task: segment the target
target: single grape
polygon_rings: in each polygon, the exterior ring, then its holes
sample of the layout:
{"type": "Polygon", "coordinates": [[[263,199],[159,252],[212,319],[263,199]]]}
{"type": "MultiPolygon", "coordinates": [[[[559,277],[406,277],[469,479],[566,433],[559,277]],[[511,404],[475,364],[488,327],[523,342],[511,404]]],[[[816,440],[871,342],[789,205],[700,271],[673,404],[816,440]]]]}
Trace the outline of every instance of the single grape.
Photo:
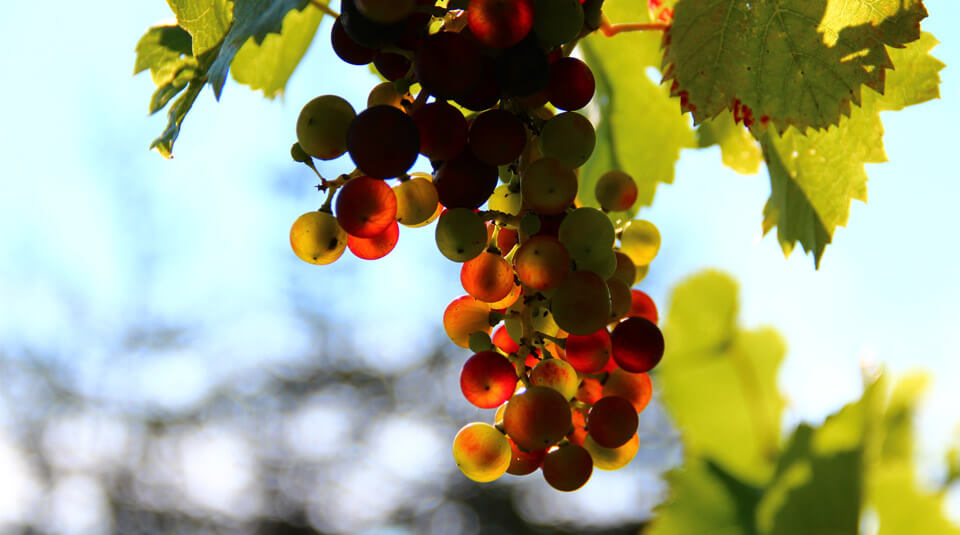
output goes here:
{"type": "Polygon", "coordinates": [[[629,400],[638,413],[643,411],[651,400],[653,391],[651,379],[647,373],[631,373],[619,368],[611,371],[602,388],[603,397],[616,396],[629,400]]]}
{"type": "Polygon", "coordinates": [[[443,163],[438,170],[435,182],[441,203],[448,208],[478,208],[490,197],[498,183],[497,168],[478,160],[467,147],[458,157],[443,163]]]}
{"type": "Polygon", "coordinates": [[[636,266],[646,266],[655,258],[660,248],[661,238],[659,231],[655,225],[645,220],[634,220],[627,223],[620,237],[622,252],[629,256],[636,266]]]}
{"type": "Polygon", "coordinates": [[[340,59],[349,64],[356,65],[365,65],[372,62],[378,51],[374,48],[369,48],[359,44],[348,35],[343,26],[342,17],[337,17],[333,25],[331,36],[331,41],[332,47],[335,53],[340,59]]]}
{"type": "Polygon", "coordinates": [[[382,105],[390,106],[402,111],[404,110],[402,103],[406,100],[405,95],[398,92],[392,82],[384,82],[374,87],[368,95],[367,104],[367,108],[382,105]]]}
{"type": "MultiPolygon", "coordinates": [[[[432,215],[426,220],[417,224],[410,224],[406,226],[416,228],[426,226],[439,218],[444,209],[442,205],[438,201],[432,215]]],[[[425,173],[420,173],[416,172],[409,175],[412,179],[421,178],[430,182],[433,184],[433,179],[432,175],[425,173]]],[[[399,203],[400,201],[398,197],[398,217],[399,219],[400,210],[399,203]]],[[[400,224],[404,224],[402,220],[400,224]]]]}
{"type": "Polygon", "coordinates": [[[482,56],[480,62],[479,77],[473,87],[463,94],[454,98],[455,102],[464,108],[471,111],[482,111],[493,107],[498,103],[502,91],[498,78],[496,65],[493,59],[482,56]]]}
{"type": "Polygon", "coordinates": [[[452,99],[466,94],[476,86],[480,80],[483,66],[483,61],[478,45],[466,36],[453,32],[442,31],[425,37],[417,50],[414,64],[417,79],[425,91],[439,99],[452,99]]]}
{"type": "Polygon", "coordinates": [[[353,41],[365,47],[377,49],[396,42],[406,29],[403,21],[390,24],[381,24],[370,19],[360,11],[355,0],[341,0],[341,18],[344,29],[353,41]]]}
{"type": "Polygon", "coordinates": [[[566,249],[560,241],[550,236],[535,236],[525,241],[519,248],[514,257],[514,266],[519,280],[525,285],[539,291],[555,288],[570,274],[570,259],[566,249]]]}
{"type": "Polygon", "coordinates": [[[573,260],[579,263],[590,264],[598,258],[604,259],[610,254],[615,238],[614,228],[608,217],[597,209],[589,207],[582,207],[569,212],[559,225],[558,236],[559,240],[566,248],[573,260]]]}
{"type": "Polygon", "coordinates": [[[558,46],[569,42],[576,38],[581,31],[584,21],[584,11],[580,0],[535,0],[535,11],[536,15],[534,23],[533,31],[542,42],[550,46],[558,46]]]}
{"type": "Polygon", "coordinates": [[[351,158],[355,164],[369,176],[382,179],[396,177],[408,171],[417,158],[420,148],[419,131],[414,120],[402,111],[390,106],[381,105],[369,108],[359,114],[350,126],[347,136],[347,145],[351,158]]]}
{"type": "Polygon", "coordinates": [[[593,461],[595,468],[609,471],[618,470],[626,466],[635,456],[639,448],[639,436],[635,433],[626,443],[619,447],[615,448],[606,448],[598,445],[592,437],[588,436],[585,438],[583,446],[589,453],[593,461]]]}
{"type": "Polygon", "coordinates": [[[313,166],[312,157],[305,152],[299,143],[300,142],[295,142],[291,147],[291,158],[296,162],[300,163],[304,163],[311,166],[313,166]]]}
{"type": "Polygon", "coordinates": [[[398,241],[399,235],[399,224],[395,221],[383,231],[373,237],[365,238],[359,237],[348,234],[347,245],[351,252],[360,259],[373,260],[381,258],[385,256],[394,249],[398,241]]]}
{"type": "Polygon", "coordinates": [[[573,444],[569,444],[558,448],[548,453],[542,463],[541,470],[547,483],[555,489],[568,492],[576,490],[586,484],[592,474],[593,466],[593,461],[586,449],[581,446],[573,444]]]}
{"type": "Polygon", "coordinates": [[[402,182],[393,188],[397,201],[397,221],[406,226],[415,226],[428,220],[438,211],[439,200],[436,188],[430,180],[422,177],[414,177],[402,182]]]}
{"type": "Polygon", "coordinates": [[[487,243],[487,230],[480,216],[471,210],[464,208],[453,208],[443,213],[439,218],[436,230],[436,242],[441,253],[449,259],[456,262],[465,262],[479,255],[484,249],[487,243]]]}
{"type": "MultiPolygon", "coordinates": [[[[497,237],[497,246],[500,250],[502,255],[506,256],[518,243],[518,232],[517,230],[505,227],[501,227],[497,237]]],[[[511,204],[507,206],[500,206],[501,208],[512,209],[513,205],[511,204]]],[[[503,202],[508,203],[512,203],[509,197],[503,202]]],[[[490,203],[494,202],[492,197],[490,203]]],[[[492,205],[490,209],[495,209],[492,205]]],[[[515,194],[511,194],[511,196],[515,196],[515,194]]]]}
{"type": "Polygon", "coordinates": [[[605,250],[594,255],[575,260],[576,269],[590,271],[596,274],[602,279],[607,279],[613,276],[616,270],[616,257],[612,250],[605,250]]]}
{"type": "Polygon", "coordinates": [[[564,347],[565,354],[564,359],[578,372],[585,374],[591,374],[596,373],[604,367],[610,358],[612,350],[610,336],[605,327],[587,335],[570,334],[566,339],[564,347]]]}
{"type": "Polygon", "coordinates": [[[513,270],[510,264],[498,254],[485,251],[474,258],[463,263],[460,274],[461,284],[468,294],[484,302],[495,303],[502,300],[510,293],[514,286],[514,277],[513,270]]]}
{"type": "Polygon", "coordinates": [[[501,325],[493,332],[492,341],[495,346],[505,353],[516,353],[520,348],[519,344],[511,338],[505,327],[501,325]]]}
{"type": "Polygon", "coordinates": [[[637,282],[637,270],[629,256],[619,251],[615,251],[615,253],[617,264],[615,271],[611,278],[618,280],[624,283],[628,288],[633,286],[637,282]]]}
{"type": "Polygon", "coordinates": [[[646,372],[654,368],[661,361],[664,351],[664,340],[660,329],[646,318],[636,317],[630,317],[618,324],[614,329],[611,336],[613,358],[620,367],[629,372],[636,373],[646,372]]]}
{"type": "Polygon", "coordinates": [[[304,106],[299,115],[296,126],[298,142],[305,152],[317,158],[324,160],[330,160],[339,157],[347,151],[348,131],[356,117],[354,109],[346,100],[334,95],[324,95],[313,99],[304,106]]]}
{"type": "Polygon", "coordinates": [[[573,57],[563,57],[551,63],[550,77],[547,92],[548,99],[556,108],[563,110],[576,110],[584,107],[589,103],[595,93],[595,81],[591,69],[582,61],[573,57]]]}
{"type": "Polygon", "coordinates": [[[335,205],[335,211],[338,221],[346,232],[356,237],[371,238],[383,232],[396,220],[397,204],[396,196],[391,188],[385,182],[367,177],[361,176],[349,180],[338,192],[335,205]]]}
{"type": "Polygon", "coordinates": [[[375,56],[373,62],[378,72],[386,79],[391,82],[405,77],[411,66],[411,61],[403,55],[390,52],[379,51],[375,56]]]}
{"type": "Polygon", "coordinates": [[[571,425],[571,412],[567,401],[558,391],[542,386],[530,386],[522,393],[511,397],[505,410],[503,424],[508,436],[514,440],[518,446],[529,451],[547,448],[557,443],[565,436],[571,425]]]}
{"type": "Polygon", "coordinates": [[[611,314],[610,321],[614,322],[624,318],[630,314],[632,298],[631,290],[622,281],[614,279],[608,279],[606,283],[611,296],[611,314]]]}
{"type": "Polygon", "coordinates": [[[399,22],[403,20],[408,16],[412,14],[417,4],[416,0],[355,0],[356,6],[364,16],[374,22],[381,24],[389,24],[399,22]]]}
{"type": "Polygon", "coordinates": [[[471,333],[468,342],[469,349],[475,353],[478,353],[486,351],[493,351],[495,347],[493,344],[489,333],[481,331],[478,331],[471,333]]]}
{"type": "MultiPolygon", "coordinates": [[[[488,209],[511,215],[518,215],[522,209],[522,197],[519,191],[512,191],[509,185],[502,185],[496,187],[488,202],[488,209]]],[[[512,236],[516,237],[516,231],[507,228],[501,227],[500,234],[510,236],[512,231],[512,236]]],[[[504,254],[509,251],[512,245],[504,251],[505,247],[500,247],[498,242],[498,246],[504,254]]]]}
{"type": "Polygon", "coordinates": [[[563,165],[558,159],[550,157],[544,157],[530,164],[524,172],[521,184],[523,200],[527,207],[540,214],[549,215],[559,214],[567,209],[573,202],[576,197],[578,186],[577,177],[573,170],[563,165]]]}
{"type": "Polygon", "coordinates": [[[457,345],[465,348],[469,348],[469,338],[472,333],[479,331],[488,333],[492,330],[489,322],[490,310],[488,305],[469,296],[463,296],[450,303],[445,310],[443,316],[444,329],[449,338],[457,345]]]}
{"type": "Polygon", "coordinates": [[[496,66],[497,80],[502,90],[506,95],[520,97],[528,96],[546,89],[549,80],[550,66],[547,56],[536,40],[528,38],[513,46],[508,48],[496,59],[496,66]]]}
{"type": "Polygon", "coordinates": [[[588,434],[598,445],[608,448],[617,448],[626,443],[637,431],[639,421],[636,411],[630,401],[618,396],[608,396],[600,399],[593,405],[588,416],[587,423],[588,434]]]}
{"type": "Polygon", "coordinates": [[[425,105],[414,111],[412,116],[418,127],[421,141],[420,152],[432,160],[437,161],[444,161],[452,159],[459,155],[467,145],[468,137],[468,128],[466,120],[461,112],[446,102],[434,102],[425,105]]]}
{"type": "Polygon", "coordinates": [[[516,303],[521,294],[522,290],[521,285],[514,284],[507,296],[500,300],[499,301],[490,303],[491,309],[498,310],[507,309],[516,303]]]}
{"type": "Polygon", "coordinates": [[[629,316],[634,317],[641,317],[646,319],[655,324],[658,323],[658,311],[655,303],[649,295],[642,291],[634,289],[631,292],[631,304],[629,312],[629,316]]]}
{"type": "Polygon", "coordinates": [[[544,124],[539,137],[539,145],[543,155],[557,158],[564,165],[571,168],[577,168],[584,164],[593,153],[596,143],[596,134],[592,123],[584,116],[575,112],[564,112],[553,117],[544,124]]]}
{"type": "Polygon", "coordinates": [[[470,31],[480,42],[489,47],[496,48],[507,48],[521,41],[531,30],[534,20],[534,8],[532,0],[471,0],[467,12],[470,31]]]}
{"type": "MultiPolygon", "coordinates": [[[[603,384],[597,379],[586,377],[582,381],[574,397],[579,401],[591,405],[597,402],[602,396],[602,392],[603,384]]],[[[583,426],[585,426],[585,422],[584,420],[583,426]]]]}
{"type": "Polygon", "coordinates": [[[572,399],[575,395],[580,382],[575,369],[566,361],[555,358],[542,360],[534,366],[530,373],[530,381],[533,385],[549,387],[559,392],[566,399],[572,399]]]}
{"type": "Polygon", "coordinates": [[[467,401],[480,408],[495,408],[512,397],[516,389],[517,380],[516,369],[506,358],[493,351],[484,351],[473,355],[467,360],[462,369],[460,377],[460,388],[467,401]]]}
{"type": "Polygon", "coordinates": [[[629,210],[636,201],[638,194],[638,188],[632,177],[623,171],[611,170],[601,176],[595,187],[595,195],[603,211],[622,211],[629,210]]]}
{"type": "Polygon", "coordinates": [[[456,435],[453,442],[453,454],[456,464],[465,476],[477,482],[489,482],[497,479],[505,473],[510,464],[512,457],[512,451],[506,437],[492,425],[480,422],[466,424],[456,435]]]}
{"type": "Polygon", "coordinates": [[[547,452],[545,449],[530,451],[521,450],[512,439],[507,438],[511,447],[512,457],[507,473],[518,476],[527,475],[534,472],[540,467],[547,452]]]}
{"type": "Polygon", "coordinates": [[[527,143],[527,132],[521,120],[512,113],[501,109],[492,109],[482,113],[476,117],[470,127],[469,134],[469,145],[472,153],[480,160],[490,165],[496,166],[505,164],[515,161],[520,155],[527,143]]]}
{"type": "Polygon", "coordinates": [[[587,335],[596,332],[605,326],[610,316],[611,304],[609,291],[603,279],[590,271],[574,271],[559,284],[551,300],[550,309],[558,326],[571,334],[587,335]]]}
{"type": "Polygon", "coordinates": [[[297,257],[306,262],[319,265],[327,265],[338,259],[343,253],[347,244],[347,234],[340,226],[334,216],[330,212],[315,211],[305,213],[297,218],[290,229],[290,244],[297,257]]]}

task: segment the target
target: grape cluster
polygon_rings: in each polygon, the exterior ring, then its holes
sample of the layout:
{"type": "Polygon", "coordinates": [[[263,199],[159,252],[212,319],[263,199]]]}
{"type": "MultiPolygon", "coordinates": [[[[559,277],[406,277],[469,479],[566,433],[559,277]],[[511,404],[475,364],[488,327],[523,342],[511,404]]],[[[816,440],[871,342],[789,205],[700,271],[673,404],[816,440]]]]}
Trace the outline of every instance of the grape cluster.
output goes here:
{"type": "Polygon", "coordinates": [[[550,486],[567,492],[583,486],[595,468],[613,471],[626,465],[638,451],[638,415],[651,399],[652,387],[648,372],[658,364],[665,349],[654,302],[634,287],[645,275],[661,244],[658,229],[647,220],[612,221],[609,213],[630,210],[638,195],[633,177],[616,170],[605,173],[594,187],[600,208],[579,205],[579,169],[590,157],[597,141],[594,126],[579,110],[590,102],[596,89],[590,67],[570,54],[578,39],[599,27],[601,0],[452,0],[443,8],[431,0],[344,0],[330,37],[335,53],[348,64],[372,64],[387,81],[371,90],[367,108],[358,114],[344,99],[327,94],[307,102],[297,120],[293,159],[313,167],[313,158],[329,160],[348,153],[357,169],[317,186],[328,193],[322,209],[299,216],[290,231],[291,246],[298,257],[313,264],[330,264],[348,248],[361,259],[381,258],[395,248],[400,225],[419,228],[436,220],[436,247],[449,259],[462,264],[460,276],[466,295],[451,302],[443,314],[444,329],[453,342],[475,353],[464,364],[459,381],[464,396],[473,406],[496,410],[493,423],[474,422],[463,427],[454,438],[453,453],[457,465],[468,478],[486,483],[506,474],[525,475],[540,469],[550,486]],[[432,162],[434,173],[409,173],[421,153],[432,162]]]}

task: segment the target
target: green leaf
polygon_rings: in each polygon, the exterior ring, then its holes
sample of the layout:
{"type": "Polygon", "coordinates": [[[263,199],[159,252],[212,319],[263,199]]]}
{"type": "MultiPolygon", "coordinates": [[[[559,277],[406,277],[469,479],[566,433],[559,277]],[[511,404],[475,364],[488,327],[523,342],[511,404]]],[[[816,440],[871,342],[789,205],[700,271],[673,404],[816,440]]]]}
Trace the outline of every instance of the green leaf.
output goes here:
{"type": "Polygon", "coordinates": [[[698,148],[705,148],[715,145],[720,146],[722,157],[722,162],[729,167],[742,174],[754,174],[758,172],[760,163],[763,158],[759,144],[745,127],[734,121],[733,115],[728,111],[724,111],[719,115],[700,124],[696,131],[698,148]]]}
{"type": "Polygon", "coordinates": [[[310,0],[234,0],[233,22],[224,38],[217,57],[208,71],[208,77],[217,99],[219,99],[230,65],[240,48],[251,38],[258,44],[262,44],[268,33],[280,33],[285,16],[293,9],[302,10],[310,0]]]}
{"type": "Polygon", "coordinates": [[[754,525],[755,510],[762,494],[761,489],[742,481],[715,462],[697,457],[689,457],[684,465],[667,473],[665,477],[671,489],[670,497],[655,510],[655,516],[648,530],[643,534],[656,535],[685,535],[694,534],[731,535],[756,535],[757,531],[754,525]]]}
{"type": "MultiPolygon", "coordinates": [[[[599,120],[595,120],[598,137],[597,150],[581,171],[580,203],[598,207],[594,192],[596,182],[607,170],[618,169],[630,174],[639,186],[638,201],[630,212],[614,215],[630,219],[638,208],[652,203],[658,183],[672,183],[675,165],[682,148],[694,148],[695,140],[688,119],[682,116],[678,100],[669,96],[667,88],[650,80],[645,74],[646,69],[659,67],[662,55],[660,49],[661,35],[657,32],[632,32],[609,38],[595,34],[580,41],[584,57],[594,73],[597,83],[596,101],[600,112],[599,120]]],[[[648,22],[649,16],[645,3],[629,0],[608,0],[604,5],[604,11],[613,21],[648,22]]]]}
{"type": "Polygon", "coordinates": [[[747,124],[773,125],[779,133],[792,126],[803,132],[809,127],[821,129],[837,124],[851,109],[851,103],[860,106],[862,85],[884,92],[886,71],[894,66],[885,46],[900,46],[920,38],[919,22],[928,15],[921,0],[681,0],[676,3],[672,26],[667,33],[664,62],[666,78],[673,81],[672,94],[684,97],[685,106],[698,124],[728,109],[747,124]]]}
{"type": "Polygon", "coordinates": [[[198,57],[218,45],[227,33],[233,19],[233,3],[228,0],[166,0],[176,16],[180,26],[190,33],[193,39],[192,45],[193,55],[198,57]]]}
{"type": "Polygon", "coordinates": [[[272,98],[282,93],[288,80],[311,45],[324,13],[315,7],[309,5],[301,11],[292,10],[283,18],[282,31],[278,34],[268,34],[259,45],[254,39],[248,39],[236,54],[231,67],[233,77],[237,82],[248,85],[255,90],[262,90],[266,97],[272,98]]]}
{"type": "Polygon", "coordinates": [[[803,135],[795,129],[790,129],[781,136],[768,129],[762,138],[763,151],[771,178],[771,196],[764,209],[763,229],[766,233],[776,225],[778,237],[785,254],[789,255],[798,241],[807,252],[812,252],[817,266],[837,227],[845,225],[848,219],[850,202],[855,199],[865,201],[867,176],[863,164],[887,161],[882,142],[883,129],[879,115],[880,111],[901,109],[939,96],[939,72],[944,64],[927,53],[938,43],[930,34],[924,34],[920,40],[903,49],[890,50],[897,69],[888,74],[886,95],[864,91],[862,107],[854,109],[849,118],[842,119],[839,125],[826,130],[803,135]]]}
{"type": "Polygon", "coordinates": [[[785,352],[784,344],[776,333],[767,329],[748,331],[737,328],[737,286],[729,277],[717,272],[704,272],[685,281],[675,288],[670,299],[671,304],[664,330],[667,351],[656,372],[656,379],[662,388],[663,400],[683,438],[688,454],[711,458],[731,473],[751,484],[762,484],[773,472],[780,436],[780,418],[784,403],[776,384],[776,374],[785,352]]]}
{"type": "Polygon", "coordinates": [[[168,111],[168,125],[158,138],[151,143],[150,149],[157,149],[160,154],[166,158],[172,158],[172,153],[173,145],[179,134],[181,125],[187,113],[192,106],[204,85],[202,80],[195,79],[189,83],[186,91],[173,103],[168,111]]]}
{"type": "Polygon", "coordinates": [[[150,28],[139,41],[136,47],[136,57],[134,75],[149,69],[153,80],[157,86],[161,86],[173,80],[183,65],[196,65],[196,61],[191,52],[191,36],[181,27],[174,25],[165,25],[150,28]]]}

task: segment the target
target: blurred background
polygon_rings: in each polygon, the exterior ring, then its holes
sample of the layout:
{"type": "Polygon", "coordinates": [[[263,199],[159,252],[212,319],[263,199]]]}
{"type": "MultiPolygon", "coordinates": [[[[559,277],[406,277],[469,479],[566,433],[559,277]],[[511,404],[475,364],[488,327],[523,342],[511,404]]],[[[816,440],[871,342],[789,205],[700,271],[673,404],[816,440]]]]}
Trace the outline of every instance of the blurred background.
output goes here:
{"type": "MultiPolygon", "coordinates": [[[[323,202],[312,173],[288,158],[301,105],[319,94],[337,93],[361,109],[375,80],[366,68],[339,63],[328,47],[329,17],[282,98],[271,101],[231,81],[218,105],[206,89],[185,121],[172,161],[146,149],[167,123],[164,112],[148,118],[149,76],[132,77],[135,44],[146,28],[172,16],[164,1],[104,1],[95,6],[71,2],[10,4],[0,22],[5,71],[0,204],[0,533],[533,533],[636,533],[667,493],[660,474],[682,460],[678,437],[657,400],[641,416],[641,452],[625,471],[596,472],[583,491],[555,493],[536,475],[479,486],[463,478],[452,462],[449,442],[462,424],[492,417],[461,399],[456,378],[468,353],[448,343],[439,322],[445,305],[461,294],[457,266],[436,252],[432,229],[403,229],[398,247],[384,259],[369,263],[347,255],[329,267],[310,266],[294,258],[286,238],[293,219],[323,202]]],[[[721,166],[718,148],[682,153],[674,185],[660,186],[654,206],[639,213],[662,230],[663,247],[641,287],[665,310],[670,286],[703,267],[719,267],[741,281],[741,316],[747,325],[773,325],[789,344],[779,383],[788,398],[787,425],[820,419],[861,393],[861,364],[881,364],[895,373],[920,368],[933,372],[934,382],[920,412],[918,461],[925,481],[943,479],[942,453],[955,441],[960,417],[957,285],[954,204],[959,195],[952,128],[960,122],[959,46],[950,40],[960,9],[952,0],[930,0],[924,28],[945,41],[933,53],[944,62],[942,99],[884,116],[889,163],[869,166],[870,205],[854,203],[848,228],[839,229],[818,270],[799,252],[785,260],[775,237],[760,235],[761,210],[770,190],[766,174],[743,177],[721,166]]],[[[960,492],[955,484],[948,497],[949,515],[960,523],[960,492]]],[[[348,159],[324,163],[324,176],[352,170],[348,159]]]]}

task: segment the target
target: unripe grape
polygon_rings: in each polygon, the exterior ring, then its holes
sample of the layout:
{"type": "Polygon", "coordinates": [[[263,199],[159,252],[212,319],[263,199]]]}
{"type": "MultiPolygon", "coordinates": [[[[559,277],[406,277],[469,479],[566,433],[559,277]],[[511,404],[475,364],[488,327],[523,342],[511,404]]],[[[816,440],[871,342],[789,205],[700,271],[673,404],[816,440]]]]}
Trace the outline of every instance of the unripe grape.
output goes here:
{"type": "Polygon", "coordinates": [[[511,449],[506,437],[494,427],[481,421],[465,425],[456,435],[453,442],[453,454],[455,462],[464,475],[477,482],[488,482],[497,479],[505,473],[510,464],[512,457],[511,449]]]}
{"type": "Polygon", "coordinates": [[[598,445],[608,448],[616,448],[622,446],[636,433],[639,423],[637,413],[629,400],[616,396],[602,397],[595,403],[590,411],[587,421],[588,434],[598,445]]]}
{"type": "Polygon", "coordinates": [[[619,447],[615,448],[606,448],[598,445],[592,437],[587,436],[584,441],[583,446],[589,453],[596,469],[611,471],[620,469],[626,466],[635,456],[639,448],[639,436],[635,433],[626,443],[619,447]]]}
{"type": "Polygon", "coordinates": [[[346,232],[357,237],[370,238],[376,236],[381,233],[396,220],[397,201],[392,189],[382,181],[363,176],[351,179],[342,187],[338,193],[335,205],[335,211],[338,221],[346,232]]]}
{"type": "MultiPolygon", "coordinates": [[[[511,215],[518,215],[522,208],[522,197],[519,191],[511,191],[509,184],[496,187],[488,202],[488,209],[511,215]]],[[[504,228],[500,228],[500,235],[509,235],[510,231],[515,238],[517,232],[504,228]]],[[[512,245],[509,248],[500,246],[498,237],[498,246],[505,255],[509,251],[512,245]]]]}
{"type": "Polygon", "coordinates": [[[504,357],[493,351],[483,351],[470,357],[463,366],[460,377],[461,390],[467,401],[480,408],[494,408],[510,399],[516,390],[517,379],[516,370],[513,365],[504,357]]]}
{"type": "Polygon", "coordinates": [[[597,209],[589,207],[580,207],[567,214],[560,224],[558,234],[559,241],[564,245],[572,258],[579,263],[591,263],[592,259],[607,257],[612,249],[615,238],[615,232],[612,224],[607,216],[597,209]]]}
{"type": "Polygon", "coordinates": [[[489,252],[483,252],[462,265],[460,277],[463,288],[472,296],[482,301],[494,303],[504,299],[514,287],[514,277],[513,270],[509,263],[499,255],[489,252]]]}
{"type": "Polygon", "coordinates": [[[296,128],[298,142],[303,150],[307,153],[322,160],[331,160],[343,155],[347,150],[347,143],[348,131],[356,116],[354,109],[346,100],[334,95],[324,95],[313,99],[304,106],[298,117],[296,128]]]}
{"type": "Polygon", "coordinates": [[[612,351],[609,333],[605,327],[587,335],[569,334],[564,345],[564,359],[578,372],[585,374],[591,374],[596,373],[602,369],[610,358],[612,351]]]}
{"type": "Polygon", "coordinates": [[[620,237],[622,252],[629,256],[636,266],[644,266],[649,264],[656,256],[659,250],[661,242],[661,237],[657,227],[647,220],[634,220],[627,223],[620,237]]]}
{"type": "Polygon", "coordinates": [[[593,153],[596,143],[596,134],[592,123],[584,116],[575,112],[564,112],[553,117],[544,124],[539,137],[539,145],[544,156],[555,157],[564,165],[570,168],[577,168],[584,164],[593,153]]]}
{"type": "Polygon", "coordinates": [[[552,215],[562,213],[572,204],[576,197],[578,188],[578,183],[576,175],[572,169],[562,164],[560,160],[550,157],[544,157],[530,164],[524,171],[521,183],[524,204],[531,209],[539,214],[552,215]]]}
{"type": "Polygon", "coordinates": [[[550,236],[534,236],[523,243],[517,251],[514,257],[514,264],[518,278],[525,285],[539,291],[548,290],[556,287],[570,274],[570,259],[566,249],[560,241],[550,236]]]}
{"type": "Polygon", "coordinates": [[[652,397],[652,384],[648,373],[631,373],[619,368],[611,371],[602,389],[602,396],[618,396],[630,401],[638,413],[643,411],[649,403],[652,397]]]}
{"type": "Polygon", "coordinates": [[[540,467],[547,452],[545,449],[530,451],[525,451],[520,449],[512,439],[507,438],[511,447],[512,455],[511,463],[507,470],[507,473],[520,476],[532,473],[540,467]]]}
{"type": "Polygon", "coordinates": [[[551,300],[550,309],[558,326],[571,334],[588,335],[597,331],[605,326],[610,316],[611,306],[609,291],[603,279],[591,272],[585,271],[574,271],[561,282],[551,300]]]}
{"type": "Polygon", "coordinates": [[[487,229],[479,215],[471,210],[464,208],[453,208],[445,212],[440,216],[436,229],[436,242],[441,253],[449,259],[456,262],[465,262],[479,255],[484,249],[487,243],[487,229]]]}
{"type": "Polygon", "coordinates": [[[470,31],[480,42],[489,47],[496,48],[507,48],[521,41],[531,30],[534,20],[534,8],[532,0],[470,0],[467,12],[470,31]]]}
{"type": "Polygon", "coordinates": [[[631,303],[629,312],[629,316],[634,317],[641,317],[646,319],[655,324],[658,323],[658,311],[655,303],[647,293],[634,289],[631,292],[631,303]]]}
{"type": "Polygon", "coordinates": [[[543,43],[550,46],[558,46],[569,42],[576,38],[580,32],[584,22],[584,11],[580,0],[535,0],[535,11],[536,15],[533,30],[543,43]]]}
{"type": "Polygon", "coordinates": [[[596,255],[584,257],[576,260],[575,262],[577,270],[591,271],[596,274],[602,279],[606,280],[613,276],[616,270],[616,266],[617,262],[616,257],[612,250],[607,250],[602,252],[598,251],[596,255]]]}
{"type": "Polygon", "coordinates": [[[580,381],[574,368],[568,362],[555,358],[550,359],[544,359],[534,366],[530,373],[530,381],[533,385],[549,387],[559,392],[566,399],[572,399],[576,393],[580,381]]]}
{"type": "Polygon", "coordinates": [[[401,103],[405,100],[405,96],[397,91],[393,83],[389,82],[384,82],[375,86],[368,95],[367,104],[368,108],[381,105],[391,106],[399,110],[403,111],[404,109],[401,103]]]}
{"type": "Polygon", "coordinates": [[[603,211],[622,211],[629,210],[636,201],[638,194],[638,188],[632,177],[626,173],[616,170],[611,170],[600,177],[595,187],[595,195],[603,211]]]}
{"type": "Polygon", "coordinates": [[[481,331],[476,331],[470,335],[468,343],[469,349],[475,353],[478,353],[486,351],[493,351],[495,346],[493,344],[489,333],[481,331]]]}
{"type": "Polygon", "coordinates": [[[584,447],[573,444],[568,444],[549,452],[543,461],[541,469],[545,479],[549,485],[558,490],[570,492],[581,488],[589,479],[592,474],[593,466],[592,458],[584,447]]]}
{"type": "Polygon", "coordinates": [[[300,145],[299,142],[295,142],[291,147],[291,158],[295,161],[299,163],[304,163],[312,166],[312,160],[310,156],[303,149],[300,145]]]}
{"type": "Polygon", "coordinates": [[[449,338],[457,345],[465,348],[469,348],[469,338],[472,333],[479,331],[489,333],[492,329],[489,323],[490,309],[488,305],[469,296],[463,296],[450,303],[445,310],[443,316],[444,329],[449,338]]]}
{"type": "Polygon", "coordinates": [[[508,435],[522,448],[530,451],[547,448],[558,442],[565,436],[571,425],[571,412],[567,401],[558,391],[542,386],[531,386],[522,393],[514,395],[509,401],[505,410],[503,424],[508,435]]]}
{"type": "Polygon", "coordinates": [[[414,177],[409,180],[404,181],[393,188],[397,201],[397,221],[406,226],[416,226],[429,220],[438,210],[439,206],[438,195],[435,187],[431,181],[422,177],[414,177]]]}
{"type": "Polygon", "coordinates": [[[347,245],[347,234],[340,226],[334,216],[330,212],[315,211],[306,213],[297,218],[290,229],[290,241],[292,249],[298,257],[306,262],[319,265],[330,264],[342,255],[347,245]]]}
{"type": "Polygon", "coordinates": [[[631,317],[621,322],[615,327],[611,336],[613,358],[620,367],[629,372],[636,373],[646,372],[654,368],[661,361],[664,351],[664,340],[660,329],[647,319],[639,317],[631,317]]]}
{"type": "Polygon", "coordinates": [[[373,260],[381,258],[385,256],[394,249],[398,241],[399,235],[399,224],[395,221],[379,234],[368,238],[363,238],[348,234],[348,238],[347,245],[353,254],[359,258],[367,260],[373,260]]]}

